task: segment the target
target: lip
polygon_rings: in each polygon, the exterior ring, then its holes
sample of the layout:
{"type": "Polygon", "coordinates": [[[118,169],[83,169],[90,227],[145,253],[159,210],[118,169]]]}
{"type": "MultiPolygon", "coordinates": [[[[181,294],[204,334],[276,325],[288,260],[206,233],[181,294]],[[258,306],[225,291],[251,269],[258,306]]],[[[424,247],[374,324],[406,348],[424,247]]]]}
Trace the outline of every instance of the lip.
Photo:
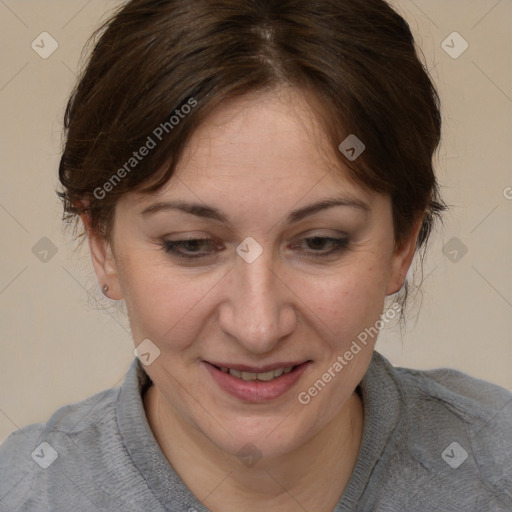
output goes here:
{"type": "Polygon", "coordinates": [[[260,402],[264,402],[275,399],[283,395],[293,387],[310,365],[311,361],[293,364],[294,363],[281,363],[269,365],[261,367],[255,367],[240,365],[229,365],[221,366],[214,363],[203,361],[203,365],[220,388],[227,393],[242,401],[254,403],[260,402]],[[245,381],[222,371],[218,368],[223,367],[235,369],[241,371],[248,371],[254,373],[263,373],[278,368],[285,368],[290,366],[296,366],[291,372],[267,382],[255,380],[251,381],[245,381]]]}
{"type": "Polygon", "coordinates": [[[227,368],[242,371],[254,373],[264,373],[275,369],[293,367],[297,366],[306,361],[300,360],[302,361],[288,362],[279,362],[259,367],[246,365],[240,365],[229,363],[218,362],[210,361],[204,361],[210,364],[216,366],[220,368],[227,368]]]}

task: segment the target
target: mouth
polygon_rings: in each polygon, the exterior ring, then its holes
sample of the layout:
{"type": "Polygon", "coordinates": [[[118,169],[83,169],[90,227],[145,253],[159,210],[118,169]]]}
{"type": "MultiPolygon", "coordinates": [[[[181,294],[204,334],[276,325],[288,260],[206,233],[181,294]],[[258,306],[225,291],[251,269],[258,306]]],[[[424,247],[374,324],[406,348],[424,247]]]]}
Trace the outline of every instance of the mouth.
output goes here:
{"type": "Polygon", "coordinates": [[[284,374],[287,374],[294,370],[298,365],[294,365],[285,367],[280,367],[273,370],[269,370],[264,372],[257,372],[241,371],[234,368],[223,367],[215,366],[216,368],[224,373],[228,373],[234,377],[240,379],[244,381],[252,381],[256,380],[265,382],[269,382],[275,379],[280,377],[284,374]]]}
{"type": "Polygon", "coordinates": [[[262,367],[256,367],[241,365],[230,365],[226,363],[215,363],[203,361],[204,365],[213,379],[223,391],[243,401],[250,402],[259,402],[274,399],[284,394],[293,387],[312,361],[308,360],[303,362],[292,362],[278,363],[262,367]]]}

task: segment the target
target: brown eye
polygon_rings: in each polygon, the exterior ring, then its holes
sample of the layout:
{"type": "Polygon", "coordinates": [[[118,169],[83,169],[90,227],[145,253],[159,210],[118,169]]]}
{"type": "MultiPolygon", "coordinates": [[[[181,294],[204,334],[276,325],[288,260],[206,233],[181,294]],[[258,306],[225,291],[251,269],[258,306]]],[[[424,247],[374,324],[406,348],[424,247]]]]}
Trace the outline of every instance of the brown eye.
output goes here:
{"type": "Polygon", "coordinates": [[[346,248],[349,242],[347,238],[324,237],[316,236],[314,237],[308,237],[303,239],[299,247],[304,247],[309,254],[315,256],[325,256],[334,254],[340,252],[346,248]]]}
{"type": "Polygon", "coordinates": [[[219,247],[217,245],[212,239],[188,239],[184,240],[178,240],[174,241],[166,240],[163,243],[163,249],[168,253],[183,258],[188,258],[188,259],[205,257],[211,255],[212,251],[219,247]],[[201,249],[207,249],[204,251],[201,249]]]}

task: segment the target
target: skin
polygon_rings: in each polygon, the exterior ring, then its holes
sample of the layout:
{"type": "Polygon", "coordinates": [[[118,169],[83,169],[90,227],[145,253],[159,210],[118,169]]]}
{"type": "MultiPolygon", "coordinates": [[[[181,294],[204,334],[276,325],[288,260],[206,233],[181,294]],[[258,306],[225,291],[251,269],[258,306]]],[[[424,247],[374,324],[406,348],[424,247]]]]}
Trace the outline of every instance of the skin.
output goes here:
{"type": "Polygon", "coordinates": [[[390,197],[365,190],[347,178],[347,173],[326,144],[310,107],[297,90],[282,88],[225,103],[195,132],[174,175],[163,189],[150,195],[130,192],[118,201],[110,243],[88,230],[93,263],[100,284],[108,284],[110,299],[125,299],[135,344],[149,338],[161,353],[146,370],[154,383],[143,398],[148,421],[164,454],[190,489],[211,511],[258,511],[272,506],[283,512],[300,510],[331,511],[345,489],[357,458],[364,420],[362,402],[355,390],[370,363],[375,338],[305,406],[297,400],[299,392],[306,391],[347,350],[360,332],[375,324],[383,310],[385,296],[396,292],[402,285],[414,254],[419,221],[401,247],[395,247],[390,197]],[[203,361],[227,361],[256,366],[285,361],[312,361],[293,388],[280,397],[263,403],[247,403],[223,392],[205,369],[203,361]],[[144,216],[140,212],[157,202],[174,200],[198,203],[218,209],[228,218],[226,223],[171,209],[144,216]],[[291,211],[338,195],[363,201],[369,211],[349,206],[329,207],[290,225],[286,218],[291,211]],[[207,254],[206,258],[188,261],[163,251],[163,241],[188,238],[215,238],[214,245],[182,246],[181,251],[207,254]],[[236,247],[249,235],[264,249],[261,255],[250,265],[236,253],[236,247]],[[306,237],[347,237],[348,246],[333,254],[330,242],[312,243],[306,237]],[[236,454],[248,442],[262,458],[250,468],[236,454]]]}

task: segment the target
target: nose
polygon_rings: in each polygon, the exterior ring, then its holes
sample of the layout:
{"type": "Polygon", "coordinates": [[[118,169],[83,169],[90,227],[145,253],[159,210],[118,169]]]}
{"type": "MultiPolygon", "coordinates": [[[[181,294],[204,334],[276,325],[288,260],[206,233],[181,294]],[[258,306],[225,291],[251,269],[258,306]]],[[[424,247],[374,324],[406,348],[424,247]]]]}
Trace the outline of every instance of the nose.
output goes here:
{"type": "Polygon", "coordinates": [[[232,337],[248,351],[254,354],[264,354],[275,348],[278,342],[295,330],[297,322],[296,312],[293,303],[293,294],[285,284],[284,276],[280,276],[278,266],[273,263],[270,251],[264,251],[254,262],[248,263],[238,256],[234,264],[234,269],[226,276],[225,289],[225,300],[220,307],[219,318],[220,327],[224,332],[232,337]]]}

